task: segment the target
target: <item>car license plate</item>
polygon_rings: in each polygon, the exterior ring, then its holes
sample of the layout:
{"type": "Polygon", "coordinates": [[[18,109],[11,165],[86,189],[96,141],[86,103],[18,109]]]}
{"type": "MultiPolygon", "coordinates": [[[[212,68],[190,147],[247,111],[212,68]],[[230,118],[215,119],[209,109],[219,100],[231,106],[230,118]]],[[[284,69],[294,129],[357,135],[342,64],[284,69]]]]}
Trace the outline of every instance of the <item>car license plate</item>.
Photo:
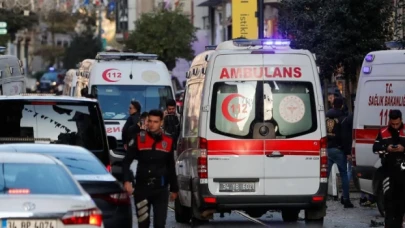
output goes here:
{"type": "Polygon", "coordinates": [[[253,182],[244,183],[230,182],[226,182],[224,183],[220,183],[219,191],[222,192],[255,192],[255,183],[253,182]]]}
{"type": "Polygon", "coordinates": [[[57,228],[57,220],[3,220],[2,223],[2,228],[57,228]]]}

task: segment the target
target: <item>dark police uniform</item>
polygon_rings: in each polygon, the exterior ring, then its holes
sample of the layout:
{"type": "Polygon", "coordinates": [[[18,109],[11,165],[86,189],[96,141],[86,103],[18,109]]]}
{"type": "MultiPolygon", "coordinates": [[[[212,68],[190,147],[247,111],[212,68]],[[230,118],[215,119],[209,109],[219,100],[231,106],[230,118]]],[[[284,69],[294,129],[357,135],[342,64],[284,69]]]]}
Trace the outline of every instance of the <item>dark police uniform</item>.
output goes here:
{"type": "Polygon", "coordinates": [[[123,161],[123,165],[124,181],[132,182],[130,166],[134,159],[138,160],[134,192],[135,205],[137,213],[139,228],[149,227],[150,223],[150,207],[153,206],[154,228],[164,228],[167,216],[167,211],[169,196],[169,184],[170,186],[170,192],[178,193],[178,188],[175,170],[175,166],[173,148],[173,140],[162,133],[156,134],[144,131],[142,131],[136,135],[137,136],[128,143],[128,150],[123,161]]]}
{"type": "MultiPolygon", "coordinates": [[[[401,165],[405,160],[405,153],[393,152],[388,152],[388,154],[380,155],[384,176],[382,183],[382,185],[384,196],[385,222],[386,227],[393,228],[402,228],[403,217],[405,213],[405,170],[401,170],[401,165]]],[[[377,137],[373,146],[373,152],[385,151],[389,145],[401,145],[405,147],[405,129],[402,124],[401,127],[397,130],[390,127],[385,127],[381,129],[377,137]]]]}

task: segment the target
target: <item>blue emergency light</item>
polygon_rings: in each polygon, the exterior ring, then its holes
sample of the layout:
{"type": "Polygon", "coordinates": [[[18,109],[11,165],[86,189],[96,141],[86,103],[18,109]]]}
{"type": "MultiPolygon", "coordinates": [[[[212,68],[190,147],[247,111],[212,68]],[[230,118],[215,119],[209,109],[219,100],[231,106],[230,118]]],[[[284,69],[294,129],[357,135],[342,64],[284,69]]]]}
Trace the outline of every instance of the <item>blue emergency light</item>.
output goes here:
{"type": "Polygon", "coordinates": [[[366,62],[372,62],[374,60],[375,56],[372,54],[368,54],[368,56],[367,54],[365,58],[366,62]]]}
{"type": "Polygon", "coordinates": [[[49,70],[50,71],[55,71],[55,68],[54,67],[50,67],[49,70]]]}
{"type": "Polygon", "coordinates": [[[370,66],[364,66],[363,69],[363,73],[368,74],[370,74],[372,70],[372,67],[370,66]]]}
{"type": "Polygon", "coordinates": [[[243,39],[237,39],[233,41],[235,46],[263,46],[282,47],[289,47],[291,42],[290,40],[284,39],[259,39],[255,40],[243,39]]]}
{"type": "Polygon", "coordinates": [[[205,46],[205,50],[207,51],[211,50],[215,50],[217,46],[215,45],[207,45],[209,46],[205,46]]]}

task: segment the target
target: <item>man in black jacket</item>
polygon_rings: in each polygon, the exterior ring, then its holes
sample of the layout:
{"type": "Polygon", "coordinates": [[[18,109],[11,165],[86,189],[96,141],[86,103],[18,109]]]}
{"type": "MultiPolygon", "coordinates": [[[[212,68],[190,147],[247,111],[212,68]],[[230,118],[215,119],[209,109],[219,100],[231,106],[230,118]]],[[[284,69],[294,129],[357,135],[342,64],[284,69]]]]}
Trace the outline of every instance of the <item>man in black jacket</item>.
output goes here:
{"type": "Polygon", "coordinates": [[[345,116],[342,110],[343,104],[343,100],[337,97],[333,101],[333,108],[329,110],[326,114],[326,122],[328,143],[327,147],[328,159],[328,178],[333,164],[337,165],[342,183],[343,197],[342,202],[345,208],[352,208],[354,207],[350,200],[349,191],[349,180],[347,172],[347,159],[350,159],[349,150],[344,151],[345,148],[342,127],[342,123],[345,117],[345,116]]]}
{"type": "Polygon", "coordinates": [[[131,100],[129,107],[129,112],[130,116],[128,117],[126,122],[123,127],[122,132],[122,140],[124,147],[125,150],[127,150],[127,143],[129,142],[130,138],[130,127],[137,124],[138,123],[140,118],[141,106],[139,102],[134,100],[131,100]]]}
{"type": "Polygon", "coordinates": [[[175,166],[173,147],[174,142],[171,138],[162,133],[161,129],[163,118],[163,112],[159,110],[151,110],[148,116],[148,127],[146,131],[142,131],[128,143],[128,150],[123,162],[124,186],[127,192],[132,194],[134,190],[131,181],[132,177],[130,169],[131,164],[134,159],[138,160],[135,182],[135,191],[134,195],[138,221],[138,228],[145,228],[150,226],[150,207],[153,206],[154,228],[164,228],[167,216],[167,210],[169,195],[169,185],[170,187],[170,197],[173,201],[177,196],[178,189],[175,166]]]}
{"type": "Polygon", "coordinates": [[[404,151],[405,145],[405,129],[402,120],[402,114],[400,110],[391,110],[389,114],[389,123],[388,127],[383,127],[380,131],[373,146],[373,153],[380,153],[381,162],[384,176],[381,185],[383,191],[384,197],[385,221],[385,226],[391,228],[402,228],[403,219],[405,212],[405,155],[404,151]]]}

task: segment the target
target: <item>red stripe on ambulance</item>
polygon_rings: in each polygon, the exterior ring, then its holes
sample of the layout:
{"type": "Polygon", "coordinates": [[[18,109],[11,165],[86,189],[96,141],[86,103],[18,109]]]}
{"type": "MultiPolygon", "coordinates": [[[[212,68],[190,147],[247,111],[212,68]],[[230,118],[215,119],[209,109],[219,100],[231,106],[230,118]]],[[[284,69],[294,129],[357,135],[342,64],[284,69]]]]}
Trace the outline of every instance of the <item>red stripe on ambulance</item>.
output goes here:
{"type": "Polygon", "coordinates": [[[367,144],[374,144],[374,143],[379,131],[379,129],[355,129],[355,131],[354,138],[356,143],[367,144]]]}
{"type": "Polygon", "coordinates": [[[208,155],[212,156],[229,155],[263,155],[270,154],[277,150],[280,154],[294,156],[320,156],[320,141],[314,140],[208,140],[208,155]]]}

